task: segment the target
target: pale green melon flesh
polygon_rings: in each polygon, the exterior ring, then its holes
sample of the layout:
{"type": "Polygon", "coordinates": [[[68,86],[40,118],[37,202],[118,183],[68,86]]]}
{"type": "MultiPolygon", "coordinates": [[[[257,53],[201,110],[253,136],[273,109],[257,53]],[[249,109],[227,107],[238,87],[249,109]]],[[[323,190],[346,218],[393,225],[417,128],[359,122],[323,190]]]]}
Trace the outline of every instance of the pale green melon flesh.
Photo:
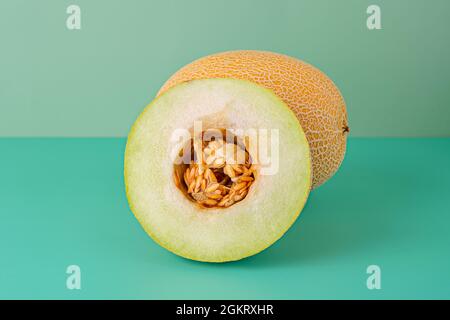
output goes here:
{"type": "Polygon", "coordinates": [[[128,200],[131,209],[147,233],[160,245],[176,254],[193,260],[219,262],[238,260],[258,253],[277,241],[290,227],[299,215],[308,197],[311,185],[311,167],[308,143],[296,117],[284,103],[270,91],[250,82],[231,79],[208,79],[191,81],[174,87],[155,100],[144,110],[135,123],[129,135],[125,155],[125,181],[128,200]],[[233,129],[279,129],[279,168],[277,174],[258,176],[245,199],[227,208],[202,209],[186,197],[176,186],[173,179],[173,163],[171,155],[175,142],[171,141],[172,133],[179,128],[191,129],[195,120],[202,120],[210,127],[233,129]]]}

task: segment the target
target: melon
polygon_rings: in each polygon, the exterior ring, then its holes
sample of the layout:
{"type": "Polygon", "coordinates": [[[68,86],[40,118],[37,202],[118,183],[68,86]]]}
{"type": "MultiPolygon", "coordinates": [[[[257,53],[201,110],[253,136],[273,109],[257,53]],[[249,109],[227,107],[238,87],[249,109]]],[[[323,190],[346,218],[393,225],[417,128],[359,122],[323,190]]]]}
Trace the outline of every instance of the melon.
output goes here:
{"type": "Polygon", "coordinates": [[[312,165],[309,145],[304,132],[294,113],[283,101],[271,91],[252,82],[236,79],[204,79],[184,82],[164,91],[141,113],[129,133],[125,154],[124,173],[126,193],[130,208],[146,232],[161,246],[181,257],[204,262],[223,262],[239,260],[253,255],[265,249],[281,238],[298,217],[306,202],[311,188],[312,178],[312,165]]]}
{"type": "Polygon", "coordinates": [[[245,50],[219,53],[201,58],[185,66],[171,76],[159,91],[158,96],[179,83],[195,79],[216,78],[234,78],[252,81],[271,90],[279,97],[293,110],[301,124],[309,142],[313,165],[313,188],[322,184],[326,181],[337,171],[343,160],[346,148],[346,141],[349,130],[345,102],[336,85],[322,72],[309,64],[292,57],[270,52],[245,50]]]}

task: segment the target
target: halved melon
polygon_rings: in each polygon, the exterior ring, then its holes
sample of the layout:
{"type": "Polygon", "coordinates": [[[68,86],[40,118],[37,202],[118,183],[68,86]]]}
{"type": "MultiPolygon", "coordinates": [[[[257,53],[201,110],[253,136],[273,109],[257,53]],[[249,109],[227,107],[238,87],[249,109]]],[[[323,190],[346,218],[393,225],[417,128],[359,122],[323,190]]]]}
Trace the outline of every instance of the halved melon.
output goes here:
{"type": "Polygon", "coordinates": [[[125,155],[125,180],[127,197],[131,209],[147,233],[160,245],[176,254],[189,259],[211,262],[221,262],[237,260],[256,254],[277,241],[292,225],[302,210],[311,189],[311,164],[309,146],[304,133],[295,115],[284,102],[269,90],[251,82],[233,79],[207,79],[186,82],[173,87],[153,101],[142,113],[133,126],[128,138],[125,155]]]}

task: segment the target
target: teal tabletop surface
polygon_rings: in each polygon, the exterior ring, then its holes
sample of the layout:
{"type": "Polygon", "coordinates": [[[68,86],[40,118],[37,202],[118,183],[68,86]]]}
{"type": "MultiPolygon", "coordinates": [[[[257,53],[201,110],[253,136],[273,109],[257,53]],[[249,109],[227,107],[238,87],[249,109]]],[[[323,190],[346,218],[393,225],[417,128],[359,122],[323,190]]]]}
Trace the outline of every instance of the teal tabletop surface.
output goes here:
{"type": "Polygon", "coordinates": [[[0,298],[67,299],[135,299],[291,299],[334,298],[339,299],[450,298],[450,138],[411,139],[351,138],[345,160],[340,170],[329,182],[312,192],[307,204],[296,223],[281,240],[260,254],[238,262],[222,264],[209,264],[190,261],[174,255],[160,247],[147,236],[128,208],[123,181],[123,156],[126,140],[122,138],[76,139],[2,138],[0,145],[0,298]],[[66,267],[77,264],[81,269],[81,290],[67,290],[66,285],[66,267]],[[381,268],[381,290],[369,290],[366,285],[367,269],[372,264],[381,268]]]}

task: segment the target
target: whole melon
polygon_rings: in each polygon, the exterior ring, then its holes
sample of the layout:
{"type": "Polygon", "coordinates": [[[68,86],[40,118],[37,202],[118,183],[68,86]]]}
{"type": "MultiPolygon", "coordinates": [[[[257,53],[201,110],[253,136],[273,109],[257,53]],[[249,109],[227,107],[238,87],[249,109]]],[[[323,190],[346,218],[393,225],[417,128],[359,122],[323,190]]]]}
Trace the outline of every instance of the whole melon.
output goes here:
{"type": "Polygon", "coordinates": [[[215,54],[201,58],[183,67],[173,75],[169,79],[158,92],[158,96],[179,83],[196,79],[219,78],[233,78],[251,81],[271,90],[287,104],[296,115],[305,133],[309,143],[312,158],[313,180],[312,187],[314,188],[324,183],[336,172],[343,160],[346,148],[346,141],[349,130],[345,102],[336,85],[322,72],[309,64],[295,58],[273,52],[246,50],[232,51],[215,54]]]}

